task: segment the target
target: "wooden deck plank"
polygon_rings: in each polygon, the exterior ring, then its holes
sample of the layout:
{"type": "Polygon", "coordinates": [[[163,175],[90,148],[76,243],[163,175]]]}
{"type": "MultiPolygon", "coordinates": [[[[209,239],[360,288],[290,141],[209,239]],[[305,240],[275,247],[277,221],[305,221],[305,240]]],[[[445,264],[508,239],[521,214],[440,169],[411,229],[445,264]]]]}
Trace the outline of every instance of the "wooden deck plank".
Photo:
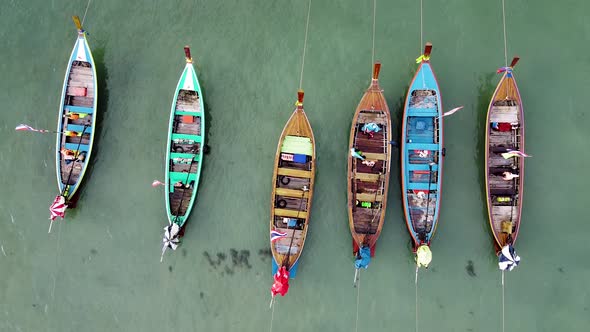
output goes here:
{"type": "Polygon", "coordinates": [[[511,215],[514,222],[517,219],[518,215],[518,206],[492,206],[492,216],[495,221],[497,220],[501,222],[502,221],[507,221],[511,220],[511,215]],[[512,208],[512,212],[511,214],[511,210],[512,208]]]}
{"type": "Polygon", "coordinates": [[[381,195],[377,195],[374,193],[357,193],[355,196],[356,199],[360,201],[371,202],[380,202],[383,200],[383,196],[381,195]]]}
{"type": "Polygon", "coordinates": [[[286,188],[291,189],[300,190],[305,186],[309,187],[310,185],[310,179],[308,178],[301,178],[284,176],[280,176],[277,180],[277,189],[280,188],[286,188]],[[289,183],[285,185],[280,181],[282,177],[289,179],[289,183]]]}
{"type": "Polygon", "coordinates": [[[495,145],[504,144],[514,143],[514,136],[513,131],[506,132],[492,131],[491,130],[489,137],[489,142],[491,145],[495,145]]]}
{"type": "Polygon", "coordinates": [[[61,180],[63,184],[67,184],[72,185],[77,183],[82,170],[84,166],[84,161],[78,161],[67,164],[62,157],[60,161],[60,166],[61,180]],[[73,171],[72,169],[73,166],[73,171]]]}
{"type": "Polygon", "coordinates": [[[362,234],[375,234],[378,229],[381,217],[381,209],[356,208],[353,212],[353,216],[355,232],[362,234]]]}
{"type": "Polygon", "coordinates": [[[369,182],[375,182],[379,180],[380,176],[380,174],[362,173],[356,173],[355,175],[355,179],[357,180],[369,182]]]}
{"type": "Polygon", "coordinates": [[[304,178],[311,178],[311,171],[298,170],[281,167],[277,169],[277,175],[290,176],[304,178]]]}
{"type": "Polygon", "coordinates": [[[383,153],[363,153],[363,154],[367,160],[380,160],[387,161],[387,155],[383,153]]]}
{"type": "Polygon", "coordinates": [[[360,123],[367,123],[386,124],[387,122],[387,118],[385,114],[381,112],[361,112],[359,114],[357,122],[360,123]]]}
{"type": "Polygon", "coordinates": [[[93,84],[94,80],[92,75],[70,74],[68,83],[69,85],[69,82],[81,82],[91,84],[93,84]]]}
{"type": "Polygon", "coordinates": [[[495,167],[508,166],[512,166],[513,164],[513,158],[506,159],[500,156],[491,156],[489,159],[489,167],[495,167]]]}
{"type": "Polygon", "coordinates": [[[176,110],[193,111],[198,111],[200,110],[200,106],[199,102],[193,103],[188,102],[184,102],[178,101],[176,105],[176,110]]]}
{"type": "Polygon", "coordinates": [[[74,106],[89,107],[93,107],[94,105],[93,98],[91,97],[71,97],[70,104],[70,105],[74,106]]]}
{"type": "Polygon", "coordinates": [[[279,188],[276,188],[275,193],[278,196],[283,196],[301,198],[301,197],[306,198],[310,197],[309,196],[309,191],[305,191],[285,188],[279,188]]]}
{"type": "Polygon", "coordinates": [[[282,200],[286,202],[286,207],[285,205],[284,209],[291,210],[301,211],[303,212],[308,210],[307,206],[308,200],[304,198],[294,197],[280,196],[276,196],[276,201],[275,208],[281,208],[278,206],[278,202],[282,200]]]}
{"type": "Polygon", "coordinates": [[[303,219],[307,218],[307,213],[306,211],[302,211],[285,209],[275,208],[273,213],[277,216],[289,217],[296,218],[303,218],[303,219]]]}
{"type": "Polygon", "coordinates": [[[514,123],[519,122],[518,116],[519,112],[519,106],[493,106],[490,115],[490,122],[495,122],[514,123]]]}
{"type": "Polygon", "coordinates": [[[181,188],[175,187],[173,192],[169,194],[170,206],[170,210],[173,215],[177,215],[182,216],[186,214],[192,198],[193,188],[181,188]]]}

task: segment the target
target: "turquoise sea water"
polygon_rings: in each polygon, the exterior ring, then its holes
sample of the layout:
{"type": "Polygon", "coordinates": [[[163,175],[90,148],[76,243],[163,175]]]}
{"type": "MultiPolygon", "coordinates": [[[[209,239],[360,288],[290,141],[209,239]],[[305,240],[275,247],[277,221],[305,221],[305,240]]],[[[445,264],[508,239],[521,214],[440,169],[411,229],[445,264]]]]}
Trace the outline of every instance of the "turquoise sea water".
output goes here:
{"type": "MultiPolygon", "coordinates": [[[[20,122],[47,129],[55,127],[63,76],[76,34],[70,15],[83,16],[87,1],[1,1],[0,6],[0,108],[0,186],[0,331],[268,331],[271,318],[269,306],[272,277],[267,241],[272,169],[277,140],[292,111],[298,86],[308,1],[203,0],[141,1],[94,0],[90,4],[84,24],[99,72],[99,126],[92,169],[85,180],[77,207],[47,235],[49,205],[57,192],[54,164],[54,136],[13,131],[20,122]],[[163,192],[150,186],[153,179],[163,180],[167,125],[174,88],[184,65],[182,46],[190,44],[206,99],[210,154],[206,156],[198,198],[180,248],[159,263],[161,238],[166,220],[163,192]]],[[[506,331],[585,331],[590,321],[590,261],[587,257],[589,225],[585,210],[590,159],[587,102],[590,24],[586,18],[590,5],[585,1],[506,0],[509,57],[516,53],[522,58],[515,71],[525,107],[527,154],[523,222],[516,248],[523,259],[518,269],[506,275],[506,331]]],[[[494,71],[504,64],[501,1],[424,1],[424,38],[435,44],[431,61],[438,78],[445,107],[466,106],[445,121],[446,158],[440,224],[432,244],[434,257],[430,269],[419,275],[419,331],[499,331],[501,322],[501,286],[488,224],[483,189],[483,143],[485,110],[499,77],[494,71]]],[[[358,291],[351,286],[354,272],[346,208],[346,154],[350,124],[356,105],[370,82],[373,1],[315,0],[312,5],[303,86],[306,92],[305,107],[317,139],[317,178],[310,230],[297,275],[286,297],[277,299],[272,331],[355,331],[358,291]]],[[[358,331],[413,331],[415,327],[414,265],[402,212],[398,154],[393,157],[387,218],[370,268],[360,274],[358,331]]],[[[416,67],[414,59],[420,54],[419,1],[379,1],[377,5],[375,55],[383,64],[380,78],[398,133],[402,99],[416,67]]]]}

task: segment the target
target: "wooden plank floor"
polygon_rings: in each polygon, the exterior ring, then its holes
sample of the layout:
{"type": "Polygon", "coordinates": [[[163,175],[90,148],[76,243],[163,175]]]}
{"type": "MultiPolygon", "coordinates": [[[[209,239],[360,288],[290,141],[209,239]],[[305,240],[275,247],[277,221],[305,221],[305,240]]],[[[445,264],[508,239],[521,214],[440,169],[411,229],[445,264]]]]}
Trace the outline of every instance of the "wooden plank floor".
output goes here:
{"type": "Polygon", "coordinates": [[[515,186],[515,181],[513,180],[508,180],[510,181],[503,180],[502,176],[499,176],[491,175],[488,177],[490,188],[493,189],[505,189],[512,188],[516,189],[515,186]]]}
{"type": "Polygon", "coordinates": [[[177,99],[176,106],[176,110],[185,111],[190,111],[195,112],[200,111],[200,99],[195,91],[185,90],[180,90],[177,99]]]}
{"type": "Polygon", "coordinates": [[[515,225],[519,222],[518,217],[518,206],[492,206],[492,212],[493,226],[496,233],[501,233],[502,231],[501,223],[504,221],[510,221],[512,217],[512,221],[515,225]],[[512,214],[511,212],[512,209],[512,214]]]}
{"type": "Polygon", "coordinates": [[[191,188],[174,188],[174,192],[169,194],[170,206],[170,210],[172,215],[176,215],[183,216],[186,212],[190,203],[192,196],[193,189],[191,185],[191,188]],[[183,205],[180,207],[181,203],[183,205]]]}
{"type": "Polygon", "coordinates": [[[368,208],[356,207],[353,211],[354,224],[355,232],[362,234],[374,234],[377,232],[379,224],[381,217],[381,209],[374,209],[368,208]]]}
{"type": "Polygon", "coordinates": [[[374,123],[382,125],[385,125],[387,122],[387,116],[382,112],[367,112],[363,111],[359,113],[359,114],[357,122],[362,124],[369,123],[374,123]]]}
{"type": "Polygon", "coordinates": [[[68,184],[72,185],[77,183],[80,174],[83,168],[83,162],[78,161],[67,164],[63,158],[62,158],[60,162],[61,174],[61,180],[63,184],[68,184]],[[73,166],[73,171],[71,170],[73,166]],[[71,176],[70,174],[71,171],[71,176]]]}
{"type": "Polygon", "coordinates": [[[182,116],[176,115],[174,120],[175,122],[175,126],[174,133],[183,134],[201,135],[201,116],[193,116],[193,123],[186,123],[182,122],[182,116]]]}
{"type": "Polygon", "coordinates": [[[287,233],[287,236],[276,240],[273,244],[278,254],[286,255],[289,251],[292,256],[299,253],[305,239],[305,235],[303,230],[296,230],[284,228],[276,228],[276,230],[283,233],[287,233]]]}
{"type": "Polygon", "coordinates": [[[310,179],[306,178],[302,178],[286,176],[279,176],[277,179],[277,183],[276,187],[279,188],[285,188],[289,189],[302,190],[303,187],[306,186],[309,188],[310,184],[310,179]],[[289,180],[289,184],[283,184],[281,181],[282,178],[285,178],[289,180]]]}
{"type": "Polygon", "coordinates": [[[501,156],[490,156],[489,161],[489,167],[493,167],[512,166],[514,163],[512,159],[513,158],[506,159],[501,156]]]}
{"type": "Polygon", "coordinates": [[[196,142],[192,144],[184,143],[176,143],[172,142],[171,151],[171,152],[186,153],[199,154],[200,152],[201,143],[196,142]]]}
{"type": "Polygon", "coordinates": [[[490,132],[489,141],[490,145],[501,145],[501,144],[505,145],[512,144],[515,142],[514,135],[513,131],[505,132],[503,132],[491,130],[490,132]]]}
{"type": "Polygon", "coordinates": [[[189,166],[190,168],[190,173],[196,173],[198,170],[199,161],[193,161],[192,164],[179,163],[175,163],[171,162],[171,167],[170,171],[173,172],[185,172],[189,171],[189,166]]]}
{"type": "Polygon", "coordinates": [[[275,207],[280,208],[279,206],[279,202],[281,201],[285,201],[287,205],[283,208],[285,209],[294,210],[295,212],[300,211],[304,212],[307,211],[308,198],[301,198],[277,195],[275,199],[275,207]]]}

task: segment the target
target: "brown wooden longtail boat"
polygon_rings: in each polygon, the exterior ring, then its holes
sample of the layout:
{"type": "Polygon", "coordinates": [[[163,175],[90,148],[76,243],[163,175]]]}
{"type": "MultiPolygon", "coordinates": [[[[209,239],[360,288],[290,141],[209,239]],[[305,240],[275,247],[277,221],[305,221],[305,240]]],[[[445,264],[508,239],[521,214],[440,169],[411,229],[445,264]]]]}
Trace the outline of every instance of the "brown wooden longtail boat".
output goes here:
{"type": "Polygon", "coordinates": [[[519,232],[521,219],[523,194],[524,158],[528,156],[524,152],[524,115],[521,97],[513,73],[513,68],[520,58],[515,57],[509,67],[503,67],[498,72],[503,73],[489,104],[486,122],[486,150],[485,154],[487,205],[489,221],[495,241],[497,254],[502,258],[505,248],[512,258],[516,257],[513,248],[519,232]]]}
{"type": "Polygon", "coordinates": [[[356,109],[352,122],[349,142],[348,165],[348,212],[350,229],[353,239],[353,252],[358,259],[355,265],[356,269],[367,267],[370,257],[374,255],[375,245],[382,229],[385,215],[390,172],[390,164],[391,148],[390,139],[392,127],[390,113],[382,90],[379,85],[378,78],[381,64],[377,62],[374,66],[371,84],[364,94],[356,109]]]}

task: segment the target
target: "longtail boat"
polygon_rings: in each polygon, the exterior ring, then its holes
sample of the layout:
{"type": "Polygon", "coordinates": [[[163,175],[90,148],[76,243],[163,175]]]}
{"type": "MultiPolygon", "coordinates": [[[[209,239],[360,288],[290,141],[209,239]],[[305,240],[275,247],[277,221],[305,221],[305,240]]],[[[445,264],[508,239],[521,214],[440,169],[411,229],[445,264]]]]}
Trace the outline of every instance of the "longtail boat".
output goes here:
{"type": "Polygon", "coordinates": [[[384,96],[378,80],[381,64],[378,62],[374,64],[371,83],[358,104],[352,122],[349,141],[349,151],[347,159],[348,167],[347,179],[348,187],[348,213],[349,225],[353,240],[353,253],[357,259],[355,263],[356,273],[361,268],[366,268],[375,252],[375,246],[383,226],[386,209],[390,172],[391,143],[390,143],[392,127],[390,113],[384,96]]]}
{"type": "Polygon", "coordinates": [[[430,62],[432,43],[427,43],[423,54],[417,60],[419,66],[409,87],[404,106],[401,142],[401,173],[402,197],[406,224],[413,241],[413,249],[416,254],[417,266],[428,267],[432,257],[429,245],[437,227],[439,214],[442,183],[444,149],[443,144],[443,107],[439,87],[430,62]]]}
{"type": "Polygon", "coordinates": [[[315,141],[312,129],[303,108],[304,92],[299,90],[295,109],[283,130],[280,137],[275,157],[273,174],[270,215],[270,244],[272,255],[272,272],[275,277],[275,282],[271,290],[273,297],[277,294],[285,295],[288,289],[288,279],[296,276],[299,259],[303,249],[309,225],[315,174],[315,141]]]}
{"type": "Polygon", "coordinates": [[[517,257],[513,248],[519,233],[522,209],[524,166],[524,157],[529,156],[524,153],[524,115],[521,98],[513,73],[513,68],[520,58],[515,57],[510,65],[499,69],[497,73],[503,73],[489,104],[486,121],[485,177],[489,223],[495,240],[496,252],[500,257],[500,268],[504,270],[503,266],[510,269],[518,263],[513,264],[517,257]]]}
{"type": "Polygon", "coordinates": [[[167,248],[176,249],[194,203],[197,193],[202,167],[203,153],[205,146],[205,123],[203,97],[191,55],[189,46],[185,46],[186,65],[181,75],[175,91],[170,112],[167,145],[165,187],[165,202],[169,225],[165,227],[162,256],[167,248]]]}
{"type": "Polygon", "coordinates": [[[58,215],[63,218],[67,205],[79,188],[88,167],[88,162],[91,156],[96,124],[97,97],[97,82],[96,67],[86,37],[86,33],[77,16],[73,16],[74,23],[76,24],[78,36],[68,62],[63,85],[58,116],[56,147],[56,170],[58,186],[60,193],[50,208],[52,222],[58,215]]]}

